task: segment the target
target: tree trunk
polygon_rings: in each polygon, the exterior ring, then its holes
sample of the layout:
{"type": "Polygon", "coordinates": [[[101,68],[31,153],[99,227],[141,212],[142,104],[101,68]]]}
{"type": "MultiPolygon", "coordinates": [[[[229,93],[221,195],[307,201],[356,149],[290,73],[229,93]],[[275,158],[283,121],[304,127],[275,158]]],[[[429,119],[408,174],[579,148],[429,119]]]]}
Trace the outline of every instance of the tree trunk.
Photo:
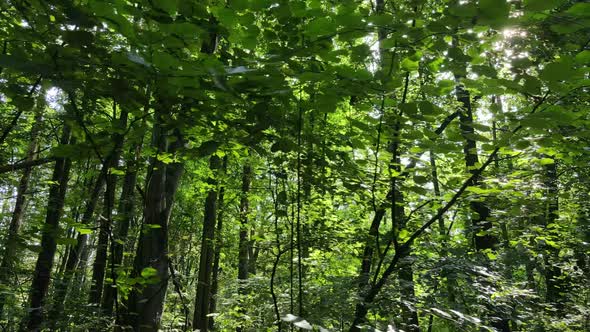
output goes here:
{"type": "MultiPolygon", "coordinates": [[[[563,279],[561,268],[559,266],[559,249],[549,245],[545,245],[544,248],[546,252],[543,256],[545,265],[544,272],[544,277],[546,289],[546,301],[554,305],[558,312],[561,312],[564,307],[565,298],[562,294],[567,292],[566,285],[563,279]]],[[[552,163],[544,166],[545,172],[545,186],[547,201],[546,210],[544,219],[545,227],[556,222],[559,213],[558,190],[558,183],[557,166],[554,158],[552,163]]]]}
{"type": "MultiPolygon", "coordinates": [[[[103,289],[107,257],[108,246],[112,223],[112,214],[114,206],[115,194],[117,178],[116,175],[111,173],[110,169],[118,167],[122,147],[124,142],[124,135],[118,133],[113,136],[114,145],[113,149],[106,161],[107,166],[106,185],[106,190],[104,196],[103,214],[98,222],[99,228],[99,233],[96,256],[93,266],[93,271],[91,287],[89,297],[89,304],[94,305],[100,304],[103,289]]],[[[116,129],[124,132],[127,127],[128,112],[122,109],[116,129]]]]}
{"type": "MultiPolygon", "coordinates": [[[[413,259],[409,251],[405,258],[405,259],[400,260],[400,266],[398,274],[399,278],[401,296],[406,302],[401,304],[402,320],[400,326],[402,330],[413,332],[419,332],[420,329],[417,310],[415,309],[416,301],[413,270],[413,259]]],[[[395,192],[394,204],[392,207],[392,216],[394,227],[399,227],[399,231],[405,228],[405,224],[404,199],[402,194],[396,187],[395,192]]],[[[394,234],[393,236],[398,236],[394,234]]]]}
{"type": "MultiPolygon", "coordinates": [[[[78,234],[76,244],[70,249],[62,279],[56,283],[55,291],[53,295],[53,306],[50,315],[56,321],[63,311],[65,304],[67,294],[75,274],[80,264],[81,258],[87,249],[88,234],[78,234]]],[[[87,199],[81,221],[82,225],[89,225],[95,211],[100,194],[103,188],[106,168],[103,166],[95,182],[89,197],[87,199]]]]}
{"type": "MultiPolygon", "coordinates": [[[[468,170],[472,175],[476,174],[478,161],[477,145],[474,137],[475,133],[470,93],[459,83],[456,88],[456,96],[461,105],[459,112],[460,126],[461,133],[465,141],[463,147],[465,163],[468,170]]],[[[478,200],[470,200],[472,231],[473,231],[474,245],[476,251],[489,250],[494,250],[498,242],[496,236],[488,233],[491,229],[493,225],[489,219],[490,215],[490,210],[486,204],[478,200]]],[[[511,331],[509,324],[509,319],[505,318],[506,314],[500,312],[500,308],[490,308],[492,314],[491,325],[500,331],[505,332],[511,331]]],[[[480,185],[480,176],[472,177],[469,186],[476,186],[480,185]]],[[[455,78],[457,81],[461,78],[456,74],[455,78]]]]}
{"type": "MultiPolygon", "coordinates": [[[[385,206],[379,206],[375,211],[364,246],[359,275],[359,295],[362,297],[367,292],[370,285],[370,279],[374,256],[374,251],[377,245],[380,226],[386,212],[385,206]]],[[[379,15],[383,13],[385,9],[385,4],[384,0],[375,0],[375,14],[379,15]]],[[[379,46],[380,50],[380,57],[381,71],[385,71],[384,60],[386,51],[379,46]]],[[[383,29],[379,29],[378,34],[378,40],[380,46],[381,44],[381,40],[387,37],[387,33],[383,29]]],[[[391,198],[392,192],[390,189],[387,196],[388,202],[391,198]]],[[[377,142],[378,147],[381,142],[377,142]]]]}
{"type": "MultiPolygon", "coordinates": [[[[218,205],[217,223],[215,237],[216,237],[214,255],[211,288],[211,297],[209,307],[209,313],[215,313],[217,309],[217,300],[219,284],[220,260],[221,249],[223,245],[222,228],[223,230],[223,219],[225,208],[224,201],[225,191],[225,187],[221,186],[219,190],[218,205]]],[[[222,166],[223,173],[225,174],[227,167],[227,156],[224,156],[222,166]]],[[[209,329],[214,331],[214,317],[210,317],[209,324],[209,329]]]]}
{"type": "Polygon", "coordinates": [[[106,190],[104,194],[103,213],[99,218],[98,222],[99,228],[98,240],[95,258],[93,265],[93,269],[91,285],[89,296],[89,304],[94,305],[99,304],[102,294],[105,272],[109,237],[111,232],[112,218],[112,212],[114,203],[116,184],[116,175],[112,174],[107,175],[106,190]]]}
{"type": "MultiPolygon", "coordinates": [[[[465,163],[468,170],[472,175],[477,167],[478,158],[476,142],[473,137],[475,133],[473,125],[473,116],[470,96],[469,92],[465,90],[463,86],[457,84],[456,93],[457,99],[461,104],[461,109],[459,113],[461,135],[465,138],[463,147],[465,163]]],[[[487,233],[492,227],[492,223],[488,220],[490,215],[490,211],[486,204],[476,200],[471,200],[470,205],[472,213],[471,221],[474,240],[474,245],[476,250],[494,249],[497,242],[496,236],[487,233]]],[[[479,178],[474,178],[469,185],[472,186],[478,186],[480,183],[479,178]]]]}
{"type": "MultiPolygon", "coordinates": [[[[173,201],[183,169],[181,164],[177,163],[166,164],[156,157],[152,157],[150,161],[150,169],[145,197],[144,218],[134,263],[133,277],[146,279],[146,284],[140,289],[133,287],[127,302],[127,311],[121,323],[137,331],[158,331],[168,282],[169,270],[168,245],[168,225],[173,201]]],[[[167,139],[169,132],[165,123],[165,116],[170,108],[165,105],[156,105],[155,123],[153,129],[152,146],[159,153],[174,153],[184,143],[180,132],[175,130],[176,142],[168,144],[167,139]]]]}
{"type": "MultiPolygon", "coordinates": [[[[113,138],[114,146],[104,160],[101,169],[89,198],[86,202],[85,210],[82,219],[81,223],[90,227],[99,198],[100,194],[103,189],[107,179],[112,180],[113,175],[109,173],[111,168],[115,166],[120,157],[120,151],[123,145],[124,137],[120,134],[116,134],[113,138]]],[[[60,316],[64,308],[67,295],[73,277],[80,263],[82,254],[88,250],[87,245],[89,234],[79,234],[75,248],[70,252],[66,266],[63,278],[56,289],[54,296],[54,306],[51,312],[51,317],[56,318],[60,316]]],[[[100,226],[97,259],[102,260],[107,259],[101,255],[106,255],[106,249],[100,247],[108,240],[108,233],[104,233],[103,227],[100,226]]],[[[126,128],[128,113],[122,110],[118,126],[122,128],[126,128]]],[[[99,294],[102,289],[102,284],[100,290],[91,287],[91,299],[93,299],[99,294]]],[[[105,202],[107,201],[106,196],[111,194],[114,195],[114,187],[111,193],[105,192],[105,202]]],[[[104,225],[103,221],[99,220],[98,225],[104,225]]],[[[111,207],[104,206],[105,211],[111,207]]],[[[95,277],[100,277],[100,273],[95,277]]],[[[100,302],[91,302],[95,304],[100,302]]],[[[95,280],[93,275],[93,282],[95,280]]]]}
{"type": "MultiPolygon", "coordinates": [[[[249,257],[250,247],[248,218],[249,210],[249,193],[251,184],[252,172],[250,165],[243,165],[242,184],[242,189],[240,201],[240,212],[239,216],[240,220],[239,245],[238,268],[238,288],[241,299],[247,294],[246,283],[248,278],[249,266],[249,257]]],[[[244,315],[246,314],[243,303],[240,307],[240,313],[244,315]]],[[[242,331],[243,327],[239,326],[236,331],[242,331]]]]}
{"type": "MultiPolygon", "coordinates": [[[[50,189],[47,207],[46,217],[41,242],[41,251],[36,262],[30,294],[29,305],[29,313],[21,327],[23,330],[34,331],[40,331],[43,321],[43,314],[46,297],[51,277],[51,273],[54,258],[57,246],[56,242],[56,238],[59,232],[59,222],[63,209],[71,165],[71,159],[63,157],[58,157],[56,161],[53,172],[52,179],[53,184],[50,189]]],[[[68,124],[64,124],[60,144],[62,145],[75,144],[75,137],[72,137],[71,130],[68,124]]]]}
{"type": "MultiPolygon", "coordinates": [[[[124,177],[117,215],[113,241],[111,241],[111,260],[110,264],[112,269],[111,273],[112,283],[105,285],[103,293],[102,309],[106,315],[112,314],[113,306],[117,300],[117,287],[116,289],[117,274],[116,269],[122,266],[123,255],[131,222],[134,217],[135,207],[135,199],[134,194],[137,181],[138,167],[138,162],[141,151],[141,143],[131,149],[134,154],[127,163],[126,172],[124,177]]],[[[120,323],[120,317],[117,317],[117,322],[120,323]]]]}
{"type": "MultiPolygon", "coordinates": [[[[210,188],[205,203],[205,208],[202,240],[198,274],[197,289],[193,322],[193,328],[205,332],[207,331],[209,326],[208,321],[208,311],[211,295],[211,281],[214,245],[215,228],[216,220],[217,199],[218,195],[217,190],[217,182],[214,174],[208,181],[210,188]]],[[[220,168],[220,158],[213,154],[210,159],[210,169],[214,172],[220,168]]]]}
{"type": "MultiPolygon", "coordinates": [[[[16,255],[18,248],[18,241],[20,228],[26,202],[26,196],[32,171],[32,167],[26,167],[20,179],[17,191],[17,195],[5,243],[5,248],[0,266],[0,285],[10,288],[10,274],[14,271],[17,258],[16,255]]],[[[42,97],[38,98],[35,113],[34,122],[30,134],[30,141],[27,152],[26,161],[32,161],[37,158],[38,142],[37,138],[42,120],[43,112],[45,106],[44,97],[44,93],[40,93],[42,97]]],[[[2,293],[0,296],[0,318],[2,317],[4,306],[6,302],[6,294],[2,293]]]]}

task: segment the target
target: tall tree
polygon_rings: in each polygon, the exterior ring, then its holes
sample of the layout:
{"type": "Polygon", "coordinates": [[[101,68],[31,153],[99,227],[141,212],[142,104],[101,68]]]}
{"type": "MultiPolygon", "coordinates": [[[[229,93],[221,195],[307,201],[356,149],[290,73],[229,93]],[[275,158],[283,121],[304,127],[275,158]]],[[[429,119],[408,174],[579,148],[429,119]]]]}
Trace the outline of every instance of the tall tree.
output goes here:
{"type": "MultiPolygon", "coordinates": [[[[17,194],[8,230],[8,234],[5,241],[4,250],[0,267],[0,285],[6,286],[10,285],[12,271],[14,271],[17,260],[16,256],[19,242],[19,234],[26,204],[27,197],[32,171],[32,167],[25,167],[23,171],[18,185],[17,194]]],[[[38,143],[38,137],[41,127],[45,105],[45,97],[43,89],[40,92],[36,102],[33,122],[30,134],[30,142],[27,150],[26,161],[30,162],[37,158],[39,144],[38,143]]],[[[5,294],[0,294],[0,317],[2,316],[4,305],[7,299],[5,294]]]]}
{"type": "Polygon", "coordinates": [[[211,295],[211,286],[214,251],[215,233],[218,199],[218,184],[215,173],[218,171],[221,165],[221,159],[216,155],[212,155],[209,161],[209,167],[214,174],[208,180],[208,189],[205,201],[203,229],[199,262],[197,285],[193,323],[193,328],[197,329],[203,332],[208,331],[209,325],[209,306],[211,295]]]}
{"type": "MultiPolygon", "coordinates": [[[[55,165],[53,170],[52,181],[48,199],[46,216],[42,231],[41,244],[41,250],[37,259],[30,291],[29,304],[30,308],[29,315],[26,317],[21,326],[21,330],[36,331],[40,331],[42,328],[46,298],[51,278],[51,274],[57,245],[56,238],[59,232],[59,223],[63,210],[65,197],[68,185],[72,160],[66,157],[60,157],[56,159],[55,165]]],[[[62,130],[61,138],[59,143],[63,146],[75,144],[76,139],[72,134],[71,126],[66,122],[70,120],[66,118],[62,130]]],[[[75,107],[73,104],[68,107],[75,107]]]]}

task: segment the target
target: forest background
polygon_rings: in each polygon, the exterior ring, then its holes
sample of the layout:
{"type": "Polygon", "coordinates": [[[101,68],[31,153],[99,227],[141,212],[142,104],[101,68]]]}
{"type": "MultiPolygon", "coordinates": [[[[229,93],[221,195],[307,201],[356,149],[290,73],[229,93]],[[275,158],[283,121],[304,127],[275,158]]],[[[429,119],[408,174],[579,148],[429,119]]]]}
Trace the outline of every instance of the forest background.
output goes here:
{"type": "Polygon", "coordinates": [[[0,325],[4,331],[201,330],[271,331],[304,330],[335,331],[590,331],[590,93],[590,2],[567,0],[339,0],[74,0],[1,0],[0,9],[0,325]]]}

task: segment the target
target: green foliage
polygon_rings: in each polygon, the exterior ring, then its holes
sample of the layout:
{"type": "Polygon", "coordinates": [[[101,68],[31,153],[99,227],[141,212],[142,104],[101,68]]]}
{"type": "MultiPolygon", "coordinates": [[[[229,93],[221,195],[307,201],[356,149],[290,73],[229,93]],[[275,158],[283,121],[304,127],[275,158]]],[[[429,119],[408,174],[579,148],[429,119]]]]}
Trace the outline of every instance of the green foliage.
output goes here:
{"type": "Polygon", "coordinates": [[[158,0],[137,2],[92,0],[71,2],[0,3],[0,193],[3,198],[0,214],[2,254],[15,262],[0,266],[0,321],[13,331],[32,314],[29,287],[43,257],[50,256],[52,266],[49,290],[44,290],[42,328],[109,330],[127,308],[160,298],[140,299],[155,289],[166,293],[160,329],[185,330],[197,300],[198,275],[219,257],[215,312],[208,312],[217,330],[269,331],[289,329],[329,331],[347,329],[356,321],[365,330],[426,330],[439,331],[490,330],[503,321],[520,331],[580,331],[588,329],[590,215],[589,196],[590,101],[588,97],[590,4],[583,1],[552,0],[404,1],[237,0],[227,1],[158,0]],[[104,272],[103,299],[109,287],[117,292],[112,313],[87,302],[97,272],[104,272]],[[214,243],[205,237],[206,198],[216,197],[214,243]],[[46,224],[51,208],[61,204],[57,191],[66,190],[57,228],[46,224]],[[238,266],[244,256],[251,265],[247,280],[237,280],[238,266]],[[62,312],[52,317],[56,297],[63,288],[67,294],[62,312]],[[252,168],[250,190],[244,189],[243,170],[246,165],[252,168]],[[67,182],[54,180],[71,163],[67,182]],[[211,244],[215,252],[203,258],[204,246],[211,244]],[[18,201],[23,212],[14,224],[18,201]],[[97,260],[106,247],[106,262],[97,260]],[[67,260],[81,254],[73,266],[67,260]],[[239,251],[245,239],[247,254],[239,251]]]}

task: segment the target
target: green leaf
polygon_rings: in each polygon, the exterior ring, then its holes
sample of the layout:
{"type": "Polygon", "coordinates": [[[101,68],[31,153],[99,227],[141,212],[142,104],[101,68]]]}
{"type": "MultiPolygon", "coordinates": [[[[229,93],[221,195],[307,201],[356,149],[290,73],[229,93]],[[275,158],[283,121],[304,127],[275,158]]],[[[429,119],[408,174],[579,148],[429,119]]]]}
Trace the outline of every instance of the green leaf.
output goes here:
{"type": "Polygon", "coordinates": [[[403,228],[400,232],[399,230],[398,239],[402,241],[403,241],[409,238],[410,236],[410,232],[408,230],[404,229],[403,228]]]}
{"type": "Polygon", "coordinates": [[[547,165],[554,164],[555,162],[555,160],[551,158],[541,158],[543,159],[539,159],[539,164],[543,165],[547,165]]]}
{"type": "Polygon", "coordinates": [[[567,80],[572,75],[572,71],[571,66],[565,63],[561,62],[554,62],[546,65],[541,71],[539,76],[542,80],[547,81],[558,81],[567,80]]]}
{"type": "Polygon", "coordinates": [[[454,6],[449,9],[449,12],[453,15],[461,17],[473,17],[477,15],[477,8],[474,4],[468,3],[466,4],[458,5],[454,6]]]}
{"type": "Polygon", "coordinates": [[[564,23],[560,24],[554,24],[550,26],[550,30],[551,30],[559,34],[570,34],[575,32],[584,28],[584,26],[580,24],[576,23],[564,23]]]}
{"type": "Polygon", "coordinates": [[[496,78],[497,76],[497,72],[493,67],[481,65],[477,65],[472,67],[473,71],[479,75],[484,76],[486,76],[492,78],[496,78]]]}
{"type": "Polygon", "coordinates": [[[505,20],[508,16],[510,11],[510,6],[506,0],[480,0],[479,2],[480,16],[486,20],[495,21],[501,21],[505,20]]]}
{"type": "Polygon", "coordinates": [[[415,103],[404,103],[399,106],[403,113],[407,115],[413,115],[417,113],[417,104],[415,103]]]}
{"type": "Polygon", "coordinates": [[[575,57],[575,61],[581,64],[589,64],[590,62],[590,50],[584,50],[576,55],[575,57]]]}
{"type": "Polygon", "coordinates": [[[79,234],[83,235],[87,235],[92,233],[93,231],[92,229],[84,228],[76,228],[76,229],[79,233],[79,234]]]}
{"type": "Polygon", "coordinates": [[[437,113],[435,107],[431,102],[427,101],[420,101],[419,104],[419,108],[422,114],[425,115],[433,115],[437,113]]]}
{"type": "Polygon", "coordinates": [[[121,170],[114,168],[110,168],[109,171],[110,174],[117,175],[125,175],[125,172],[122,170],[121,170]]]}
{"type": "Polygon", "coordinates": [[[158,272],[155,268],[151,267],[145,267],[141,272],[141,276],[145,278],[150,278],[148,277],[156,276],[158,272]]]}
{"type": "Polygon", "coordinates": [[[314,20],[309,23],[305,28],[305,32],[308,36],[315,37],[332,34],[336,32],[337,26],[335,22],[329,17],[322,17],[314,20]]]}
{"type": "Polygon", "coordinates": [[[540,94],[542,85],[541,82],[536,78],[531,76],[526,78],[524,84],[523,89],[524,87],[524,92],[535,95],[540,94]]]}
{"type": "Polygon", "coordinates": [[[496,260],[497,258],[497,254],[496,254],[491,251],[486,251],[486,255],[488,258],[488,259],[492,260],[496,260]]]}
{"type": "Polygon", "coordinates": [[[295,150],[297,147],[297,145],[291,141],[286,139],[279,139],[278,141],[274,143],[271,147],[271,152],[278,152],[276,151],[289,152],[295,150]]]}
{"type": "Polygon", "coordinates": [[[176,12],[177,8],[177,1],[175,0],[153,0],[152,4],[153,3],[155,7],[165,12],[169,15],[173,17],[176,12]]]}
{"type": "Polygon", "coordinates": [[[401,63],[401,66],[404,70],[409,71],[414,71],[418,70],[419,66],[419,61],[415,61],[409,58],[404,58],[401,63]]]}
{"type": "Polygon", "coordinates": [[[524,0],[525,9],[532,11],[542,11],[551,9],[556,7],[560,5],[563,1],[564,0],[524,0]]]}
{"type": "Polygon", "coordinates": [[[584,2],[586,3],[576,3],[565,12],[569,14],[576,16],[590,16],[590,3],[584,2]]]}
{"type": "Polygon", "coordinates": [[[152,60],[154,65],[158,68],[161,69],[166,69],[175,68],[179,66],[179,61],[175,57],[170,54],[166,52],[156,52],[153,56],[152,60]]]}

